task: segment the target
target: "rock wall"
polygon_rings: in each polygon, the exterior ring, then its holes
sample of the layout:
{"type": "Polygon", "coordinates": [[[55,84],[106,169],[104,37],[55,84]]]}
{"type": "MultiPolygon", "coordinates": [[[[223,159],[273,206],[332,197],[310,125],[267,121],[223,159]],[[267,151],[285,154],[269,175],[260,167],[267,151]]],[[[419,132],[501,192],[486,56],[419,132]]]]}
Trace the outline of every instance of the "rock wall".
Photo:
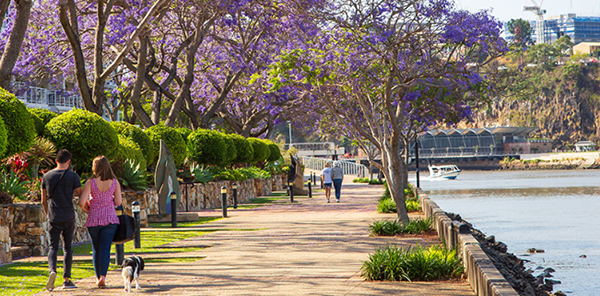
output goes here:
{"type": "MultiPolygon", "coordinates": [[[[49,224],[40,203],[34,204],[22,204],[0,205],[0,264],[11,262],[13,258],[31,256],[43,256],[47,254],[49,243],[49,237],[48,232],[49,224]]],[[[238,203],[246,202],[259,196],[270,195],[273,191],[284,190],[284,176],[279,175],[268,179],[251,179],[240,182],[227,181],[213,182],[205,184],[184,184],[180,185],[181,195],[178,206],[178,211],[195,211],[203,209],[221,207],[221,187],[226,186],[228,194],[228,204],[233,205],[233,194],[232,187],[233,183],[237,183],[237,199],[238,203]]],[[[126,213],[132,216],[131,205],[136,199],[140,204],[140,223],[142,227],[147,227],[147,218],[149,214],[158,214],[158,196],[154,187],[142,192],[130,191],[122,191],[123,205],[126,213]]],[[[73,243],[82,243],[90,241],[85,224],[88,214],[76,205],[76,227],[73,243]]],[[[74,197],[74,204],[78,203],[79,197],[74,197]]]]}
{"type": "Polygon", "coordinates": [[[6,263],[11,262],[12,258],[10,250],[11,246],[10,230],[9,223],[9,210],[6,208],[0,206],[0,265],[6,263]]]}
{"type": "MultiPolygon", "coordinates": [[[[50,240],[48,233],[49,227],[49,223],[41,205],[42,204],[12,204],[10,205],[0,205],[0,244],[7,241],[2,238],[7,234],[9,235],[8,246],[13,248],[13,252],[19,249],[18,257],[37,256],[46,256],[50,240]]],[[[89,238],[85,224],[87,217],[87,213],[80,208],[76,206],[75,216],[76,226],[73,241],[75,243],[89,242],[89,238]]],[[[15,256],[3,257],[0,250],[0,263],[10,262],[15,256]]],[[[78,203],[78,198],[75,198],[74,203],[78,203]]]]}
{"type": "MultiPolygon", "coordinates": [[[[237,204],[249,201],[257,197],[272,194],[273,191],[283,190],[284,186],[284,176],[278,175],[268,179],[249,179],[245,181],[227,181],[211,182],[204,184],[200,183],[188,184],[180,184],[180,198],[178,204],[178,211],[196,211],[204,209],[215,208],[221,207],[221,187],[227,187],[228,204],[233,205],[233,183],[237,183],[237,204]]],[[[145,193],[145,198],[147,202],[147,210],[146,215],[151,214],[159,214],[158,205],[158,195],[155,188],[150,188],[145,193]]]]}

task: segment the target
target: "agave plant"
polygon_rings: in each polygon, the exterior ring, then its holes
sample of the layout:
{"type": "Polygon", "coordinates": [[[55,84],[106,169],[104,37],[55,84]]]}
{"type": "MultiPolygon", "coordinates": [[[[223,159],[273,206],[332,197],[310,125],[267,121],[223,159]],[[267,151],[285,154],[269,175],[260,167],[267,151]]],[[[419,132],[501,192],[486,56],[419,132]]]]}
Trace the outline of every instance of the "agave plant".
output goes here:
{"type": "Polygon", "coordinates": [[[0,191],[14,197],[19,198],[28,191],[27,186],[29,183],[29,181],[21,181],[18,175],[11,170],[9,175],[5,174],[1,174],[0,181],[0,191]]]}
{"type": "Polygon", "coordinates": [[[124,165],[122,177],[119,180],[123,186],[127,187],[133,190],[139,191],[143,191],[147,189],[148,185],[148,181],[144,175],[144,168],[130,160],[127,160],[124,165]]]}
{"type": "Polygon", "coordinates": [[[194,182],[199,183],[206,183],[214,180],[215,175],[207,169],[200,165],[194,164],[190,167],[191,174],[194,176],[194,182]]]}

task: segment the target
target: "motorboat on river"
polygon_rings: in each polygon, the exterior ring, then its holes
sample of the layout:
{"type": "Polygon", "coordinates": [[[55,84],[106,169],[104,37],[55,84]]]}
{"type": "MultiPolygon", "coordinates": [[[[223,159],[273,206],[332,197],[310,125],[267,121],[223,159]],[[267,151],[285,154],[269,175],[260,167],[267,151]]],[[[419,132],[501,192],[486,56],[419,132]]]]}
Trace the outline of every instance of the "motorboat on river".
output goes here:
{"type": "Polygon", "coordinates": [[[430,176],[430,178],[437,178],[454,179],[460,174],[461,170],[455,165],[441,165],[439,166],[431,165],[427,168],[429,168],[430,176]]]}

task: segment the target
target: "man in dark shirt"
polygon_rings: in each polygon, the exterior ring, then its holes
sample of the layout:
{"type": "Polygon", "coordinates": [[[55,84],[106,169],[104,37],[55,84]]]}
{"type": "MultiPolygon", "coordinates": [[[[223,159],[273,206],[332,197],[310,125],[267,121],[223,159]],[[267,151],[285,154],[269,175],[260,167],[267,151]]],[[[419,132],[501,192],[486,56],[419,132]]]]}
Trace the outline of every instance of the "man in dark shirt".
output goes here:
{"type": "Polygon", "coordinates": [[[72,256],[72,242],[75,226],[75,215],[73,201],[73,192],[80,196],[82,192],[81,183],[78,174],[68,169],[71,159],[71,155],[68,150],[62,149],[57,153],[56,162],[58,167],[48,172],[43,176],[41,190],[41,199],[42,205],[50,223],[49,231],[50,241],[50,246],[48,254],[49,269],[50,273],[46,286],[47,290],[52,291],[54,288],[54,283],[56,276],[56,265],[60,238],[61,234],[63,238],[64,264],[64,270],[63,275],[64,279],[63,286],[64,289],[76,288],[70,279],[71,278],[72,256]]]}

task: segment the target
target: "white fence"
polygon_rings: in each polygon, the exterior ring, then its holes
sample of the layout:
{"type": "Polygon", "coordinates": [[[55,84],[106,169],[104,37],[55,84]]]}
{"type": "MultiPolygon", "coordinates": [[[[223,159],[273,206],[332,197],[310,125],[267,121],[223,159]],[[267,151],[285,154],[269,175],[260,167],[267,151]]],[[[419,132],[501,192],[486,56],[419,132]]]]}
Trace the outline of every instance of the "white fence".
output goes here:
{"type": "MultiPolygon", "coordinates": [[[[369,176],[369,169],[364,165],[344,160],[338,160],[338,162],[343,171],[345,175],[353,175],[359,177],[365,177],[369,176]]],[[[314,170],[320,170],[324,169],[326,163],[332,164],[333,162],[332,160],[323,158],[305,157],[300,157],[305,167],[314,170]]]]}

